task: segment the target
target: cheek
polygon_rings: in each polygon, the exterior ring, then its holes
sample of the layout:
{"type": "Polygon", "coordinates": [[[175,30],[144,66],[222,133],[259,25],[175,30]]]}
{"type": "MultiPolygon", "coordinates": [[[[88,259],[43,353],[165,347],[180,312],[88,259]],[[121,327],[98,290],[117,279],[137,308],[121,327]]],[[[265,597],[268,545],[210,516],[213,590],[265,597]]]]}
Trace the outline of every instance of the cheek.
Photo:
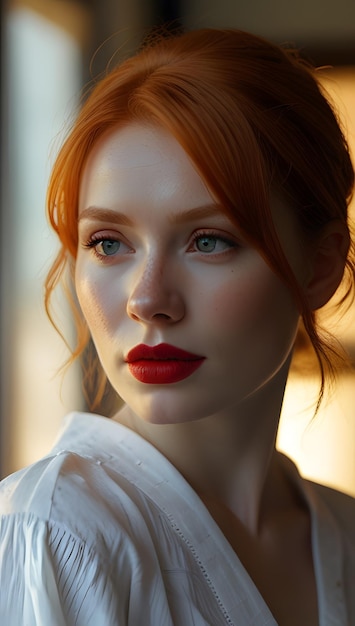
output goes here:
{"type": "Polygon", "coordinates": [[[77,297],[84,317],[87,323],[94,340],[95,340],[98,333],[106,335],[110,333],[110,322],[117,308],[117,303],[114,302],[114,290],[110,287],[110,283],[104,282],[94,275],[88,274],[78,265],[75,280],[77,297]]]}
{"type": "Polygon", "coordinates": [[[232,343],[234,337],[240,346],[245,343],[266,351],[279,349],[286,352],[292,348],[298,326],[299,314],[291,295],[287,289],[271,271],[267,270],[246,276],[238,276],[212,289],[213,297],[209,303],[204,302],[203,313],[211,333],[218,339],[218,333],[225,338],[228,347],[228,340],[232,343]]]}
{"type": "Polygon", "coordinates": [[[206,318],[217,324],[219,319],[220,329],[222,323],[236,327],[236,322],[246,321],[258,318],[262,313],[261,308],[264,312],[270,305],[270,299],[274,299],[277,294],[277,290],[274,284],[275,280],[270,280],[268,276],[234,271],[232,270],[228,276],[222,280],[220,274],[215,281],[209,281],[209,284],[200,289],[199,300],[202,309],[206,318]]]}
{"type": "Polygon", "coordinates": [[[254,296],[251,296],[249,314],[246,320],[245,334],[252,338],[251,344],[261,363],[269,363],[277,369],[289,355],[292,350],[296,336],[299,322],[299,313],[292,297],[287,288],[273,275],[264,278],[255,289],[254,296]]]}

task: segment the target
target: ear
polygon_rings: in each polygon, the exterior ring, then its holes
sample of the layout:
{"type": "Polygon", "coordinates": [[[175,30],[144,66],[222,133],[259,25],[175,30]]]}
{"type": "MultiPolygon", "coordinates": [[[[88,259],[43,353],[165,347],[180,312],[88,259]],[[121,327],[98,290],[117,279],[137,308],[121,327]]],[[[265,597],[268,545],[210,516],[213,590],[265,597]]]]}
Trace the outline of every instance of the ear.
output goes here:
{"type": "Polygon", "coordinates": [[[341,282],[343,275],[348,251],[350,243],[350,239],[347,226],[339,220],[333,220],[324,229],[316,241],[311,258],[310,269],[310,277],[305,287],[305,293],[311,310],[315,310],[321,308],[331,299],[341,282]]]}

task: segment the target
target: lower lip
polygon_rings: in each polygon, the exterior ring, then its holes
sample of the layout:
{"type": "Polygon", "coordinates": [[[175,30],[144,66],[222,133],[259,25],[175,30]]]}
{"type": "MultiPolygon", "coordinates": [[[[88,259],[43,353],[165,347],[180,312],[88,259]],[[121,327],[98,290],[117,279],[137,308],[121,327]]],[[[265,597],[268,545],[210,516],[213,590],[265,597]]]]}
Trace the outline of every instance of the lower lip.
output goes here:
{"type": "Polygon", "coordinates": [[[177,360],[140,360],[128,363],[128,367],[131,374],[140,382],[148,384],[169,384],[178,382],[188,377],[202,365],[204,358],[189,361],[177,360]]]}

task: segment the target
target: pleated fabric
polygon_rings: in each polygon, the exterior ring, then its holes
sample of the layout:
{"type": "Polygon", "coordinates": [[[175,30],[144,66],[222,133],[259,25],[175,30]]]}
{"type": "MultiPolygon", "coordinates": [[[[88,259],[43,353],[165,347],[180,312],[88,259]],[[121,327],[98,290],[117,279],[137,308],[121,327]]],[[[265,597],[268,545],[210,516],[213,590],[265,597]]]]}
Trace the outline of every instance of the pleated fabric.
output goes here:
{"type": "MultiPolygon", "coordinates": [[[[245,569],[198,496],[174,467],[152,446],[132,431],[111,420],[92,414],[75,413],[67,417],[62,433],[50,454],[30,467],[14,474],[2,482],[0,488],[0,624],[7,626],[276,626],[276,621],[245,569]]],[[[355,504],[353,498],[303,480],[292,463],[285,458],[285,466],[292,480],[297,482],[309,504],[312,517],[312,544],[316,575],[321,626],[355,626],[355,504]]]]}

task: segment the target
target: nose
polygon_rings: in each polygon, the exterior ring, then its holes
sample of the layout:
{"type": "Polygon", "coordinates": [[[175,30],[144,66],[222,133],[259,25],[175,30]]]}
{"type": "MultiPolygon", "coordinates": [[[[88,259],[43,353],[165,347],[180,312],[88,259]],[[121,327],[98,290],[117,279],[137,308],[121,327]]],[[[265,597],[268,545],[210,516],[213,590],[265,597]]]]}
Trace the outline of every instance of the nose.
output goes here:
{"type": "Polygon", "coordinates": [[[152,259],[145,261],[144,266],[139,268],[136,275],[132,281],[127,306],[127,314],[135,321],[146,323],[175,323],[181,320],[185,314],[185,308],[184,299],[180,289],[182,284],[177,275],[170,267],[169,262],[163,259],[152,259]]]}

